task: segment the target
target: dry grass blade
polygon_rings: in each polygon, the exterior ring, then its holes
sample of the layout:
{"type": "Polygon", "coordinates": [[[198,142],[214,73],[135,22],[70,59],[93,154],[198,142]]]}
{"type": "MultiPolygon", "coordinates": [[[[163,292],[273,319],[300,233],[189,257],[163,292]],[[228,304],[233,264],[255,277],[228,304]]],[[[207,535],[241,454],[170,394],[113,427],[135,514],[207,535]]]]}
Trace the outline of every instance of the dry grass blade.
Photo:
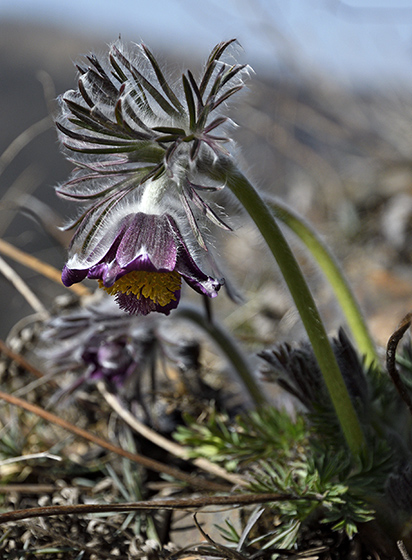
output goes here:
{"type": "Polygon", "coordinates": [[[46,309],[42,303],[39,299],[24,281],[8,263],[0,256],[0,271],[3,275],[15,288],[24,298],[33,309],[35,312],[39,313],[41,317],[47,318],[49,315],[46,309]]]}
{"type": "Polygon", "coordinates": [[[28,128],[17,137],[7,148],[0,157],[0,175],[4,170],[25,146],[29,144],[35,137],[52,127],[53,123],[52,117],[48,115],[28,128]]]}
{"type": "Polygon", "coordinates": [[[30,164],[27,168],[22,171],[0,199],[0,208],[2,211],[2,217],[0,225],[0,237],[2,237],[13,220],[16,217],[17,211],[25,205],[31,197],[30,193],[34,192],[44,181],[44,174],[36,164],[30,164]]]}
{"type": "Polygon", "coordinates": [[[57,490],[56,485],[52,484],[44,484],[38,483],[34,484],[22,483],[23,484],[15,483],[5,484],[0,485],[0,494],[16,493],[31,494],[50,494],[57,490]]]}
{"type": "Polygon", "coordinates": [[[19,457],[12,457],[0,461],[0,467],[7,465],[14,464],[14,463],[26,461],[34,459],[45,458],[57,461],[62,461],[62,457],[46,452],[39,452],[37,453],[32,453],[23,455],[19,457]]]}
{"type": "Polygon", "coordinates": [[[405,546],[403,542],[401,541],[397,541],[397,546],[401,554],[403,560],[411,560],[411,558],[407,551],[405,546]]]}
{"type": "Polygon", "coordinates": [[[84,439],[118,455],[137,463],[150,470],[168,475],[191,486],[191,487],[206,491],[223,492],[231,491],[231,487],[206,480],[200,477],[187,474],[176,468],[138,454],[132,453],[117,446],[94,434],[76,426],[73,424],[39,407],[24,400],[4,392],[0,390],[0,399],[35,414],[48,422],[52,423],[84,439]]]}
{"type": "Polygon", "coordinates": [[[115,395],[108,392],[104,383],[101,380],[97,385],[98,389],[106,401],[127,424],[134,430],[142,436],[166,451],[181,459],[192,462],[198,468],[226,480],[235,485],[245,486],[247,483],[241,476],[229,473],[223,468],[203,458],[191,459],[188,454],[188,451],[182,446],[174,442],[167,439],[139,421],[126,409],[115,395]]]}
{"type": "MultiPolygon", "coordinates": [[[[61,276],[61,272],[52,266],[44,262],[37,258],[32,256],[17,248],[0,238],[0,254],[7,256],[29,268],[61,285],[62,285],[61,276]]],[[[91,293],[87,288],[80,284],[75,284],[67,289],[69,289],[81,297],[90,295],[91,293]]]]}

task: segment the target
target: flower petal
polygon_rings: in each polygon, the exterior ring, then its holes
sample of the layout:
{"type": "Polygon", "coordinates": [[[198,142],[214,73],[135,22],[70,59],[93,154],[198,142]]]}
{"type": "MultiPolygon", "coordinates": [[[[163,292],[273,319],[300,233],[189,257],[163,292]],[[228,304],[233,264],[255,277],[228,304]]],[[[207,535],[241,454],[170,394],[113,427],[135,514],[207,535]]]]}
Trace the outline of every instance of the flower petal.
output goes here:
{"type": "Polygon", "coordinates": [[[72,269],[65,265],[62,271],[62,280],[63,284],[67,287],[71,286],[72,284],[80,282],[85,279],[88,273],[88,270],[80,270],[72,269]]]}
{"type": "Polygon", "coordinates": [[[225,281],[221,280],[218,280],[208,276],[198,267],[191,255],[177,226],[174,220],[169,216],[167,217],[177,239],[179,247],[175,270],[184,278],[188,285],[198,292],[212,298],[217,296],[218,291],[225,281]]]}
{"type": "Polygon", "coordinates": [[[142,213],[137,213],[134,217],[124,234],[116,254],[117,260],[120,266],[127,267],[131,262],[136,260],[138,257],[147,255],[154,268],[157,270],[173,271],[175,267],[177,254],[177,249],[173,234],[166,216],[150,215],[142,213]]]}

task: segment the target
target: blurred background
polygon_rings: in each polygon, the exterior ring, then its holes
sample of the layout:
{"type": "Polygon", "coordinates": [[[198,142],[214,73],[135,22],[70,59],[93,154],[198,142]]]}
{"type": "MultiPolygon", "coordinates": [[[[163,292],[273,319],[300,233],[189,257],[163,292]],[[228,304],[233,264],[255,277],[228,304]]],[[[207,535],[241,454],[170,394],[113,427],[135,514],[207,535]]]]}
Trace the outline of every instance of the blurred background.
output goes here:
{"type": "MultiPolygon", "coordinates": [[[[90,52],[104,53],[107,45],[121,36],[124,41],[145,42],[156,55],[173,68],[199,67],[216,43],[236,36],[242,48],[238,58],[254,69],[247,89],[230,113],[239,126],[235,134],[242,168],[260,188],[282,199],[313,223],[337,255],[361,301],[377,339],[384,343],[399,320],[412,306],[411,260],[412,218],[412,0],[196,0],[0,0],[0,238],[60,269],[64,263],[68,238],[56,228],[72,210],[56,198],[52,187],[68,178],[71,167],[60,154],[51,117],[56,112],[56,97],[77,84],[74,63],[90,52]]],[[[245,312],[230,307],[227,313],[229,326],[240,329],[246,312],[259,317],[259,330],[272,334],[274,321],[283,333],[294,326],[294,316],[281,284],[274,283],[264,258],[245,271],[244,262],[250,262],[261,242],[246,226],[240,229],[222,253],[248,302],[245,312]]],[[[0,336],[5,336],[15,322],[33,310],[2,275],[0,279],[0,336]]],[[[341,320],[323,280],[301,254],[329,327],[334,328],[341,320]]],[[[63,292],[63,288],[5,257],[44,302],[63,292]]]]}

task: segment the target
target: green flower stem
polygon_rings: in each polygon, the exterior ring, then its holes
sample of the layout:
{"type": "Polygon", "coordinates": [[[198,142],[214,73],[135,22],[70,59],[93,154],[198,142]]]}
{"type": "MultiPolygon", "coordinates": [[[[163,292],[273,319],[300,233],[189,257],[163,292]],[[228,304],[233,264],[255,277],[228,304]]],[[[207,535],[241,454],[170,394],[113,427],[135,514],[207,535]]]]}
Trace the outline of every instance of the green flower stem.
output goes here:
{"type": "Polygon", "coordinates": [[[273,212],[276,218],[280,219],[284,223],[297,235],[306,246],[319,265],[329,282],[346,318],[347,323],[357,344],[360,353],[365,356],[366,365],[379,364],[379,358],[375,346],[362,315],[358,304],[353,293],[337,263],[325,245],[313,229],[307,224],[296,214],[279,201],[265,200],[273,212]]]}
{"type": "Polygon", "coordinates": [[[348,446],[354,456],[358,456],[366,446],[361,427],[349,395],[316,305],[299,266],[271,211],[254,188],[245,177],[228,158],[220,158],[215,164],[203,169],[211,178],[225,183],[249,214],[257,226],[276,260],[298,310],[312,346],[348,446]]]}
{"type": "Polygon", "coordinates": [[[256,406],[263,406],[268,404],[268,403],[253,374],[249,366],[246,358],[236,344],[233,338],[220,326],[212,322],[208,321],[204,314],[192,306],[187,306],[181,305],[175,312],[174,316],[190,320],[199,326],[209,335],[224,354],[247,389],[256,406]]]}

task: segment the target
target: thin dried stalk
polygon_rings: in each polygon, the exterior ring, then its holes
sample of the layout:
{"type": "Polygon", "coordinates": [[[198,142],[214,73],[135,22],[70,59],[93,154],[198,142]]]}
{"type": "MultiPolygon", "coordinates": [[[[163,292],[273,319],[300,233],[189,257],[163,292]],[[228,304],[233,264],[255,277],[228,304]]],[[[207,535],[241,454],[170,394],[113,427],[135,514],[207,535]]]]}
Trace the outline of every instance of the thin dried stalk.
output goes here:
{"type": "Polygon", "coordinates": [[[402,380],[396,365],[396,352],[398,344],[407,330],[411,326],[412,318],[412,313],[408,313],[402,320],[397,328],[390,338],[387,345],[386,360],[387,370],[400,396],[407,406],[412,415],[412,400],[409,392],[402,380]]]}
{"type": "Polygon", "coordinates": [[[169,440],[142,423],[125,408],[116,396],[108,391],[103,381],[100,381],[96,384],[98,389],[106,401],[125,422],[134,430],[142,436],[161,448],[181,459],[192,462],[195,466],[203,470],[228,481],[236,485],[244,486],[248,483],[241,476],[229,473],[223,468],[211,462],[204,458],[199,458],[191,459],[187,450],[182,446],[174,442],[169,440]]]}
{"type": "MultiPolygon", "coordinates": [[[[52,266],[43,262],[39,259],[30,255],[7,242],[0,238],[0,254],[7,256],[29,268],[61,285],[62,285],[61,276],[61,272],[52,266]]],[[[91,295],[90,290],[80,284],[75,284],[68,288],[81,297],[91,295]]]]}
{"type": "Polygon", "coordinates": [[[69,422],[35,405],[24,400],[4,392],[0,390],[0,399],[33,413],[47,421],[56,425],[74,434],[111,452],[115,453],[141,465],[150,470],[168,475],[187,484],[192,487],[203,490],[208,491],[222,492],[231,491],[231,487],[211,481],[206,480],[200,477],[187,474],[178,469],[136,453],[132,453],[117,446],[92,433],[80,428],[69,422]]]}
{"type": "Polygon", "coordinates": [[[205,496],[190,498],[170,498],[119,504],[87,504],[39,507],[13,511],[0,514],[0,524],[13,521],[36,517],[43,517],[55,515],[82,514],[116,512],[123,512],[168,509],[166,510],[175,510],[179,509],[188,510],[192,508],[199,508],[209,506],[232,506],[249,505],[263,503],[267,503],[297,499],[295,496],[288,494],[262,493],[264,494],[245,494],[222,496],[205,496]]]}

